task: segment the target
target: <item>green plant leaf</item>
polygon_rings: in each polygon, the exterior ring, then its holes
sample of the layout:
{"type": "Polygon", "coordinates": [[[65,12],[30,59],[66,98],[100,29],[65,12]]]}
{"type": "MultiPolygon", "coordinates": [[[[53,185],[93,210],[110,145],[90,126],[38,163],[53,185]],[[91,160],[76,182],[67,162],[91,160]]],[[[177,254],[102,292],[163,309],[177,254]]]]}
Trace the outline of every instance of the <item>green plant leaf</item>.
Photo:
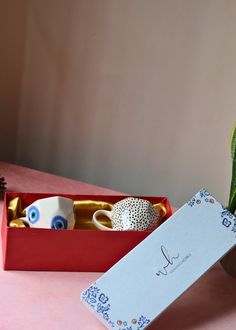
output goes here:
{"type": "Polygon", "coordinates": [[[236,122],[232,130],[231,139],[231,149],[232,167],[232,176],[231,183],[229,200],[228,207],[231,213],[234,213],[236,209],[236,122]]]}
{"type": "Polygon", "coordinates": [[[236,206],[236,192],[234,192],[232,196],[231,202],[230,203],[228,207],[228,209],[233,215],[234,213],[236,208],[235,204],[236,206]]]}

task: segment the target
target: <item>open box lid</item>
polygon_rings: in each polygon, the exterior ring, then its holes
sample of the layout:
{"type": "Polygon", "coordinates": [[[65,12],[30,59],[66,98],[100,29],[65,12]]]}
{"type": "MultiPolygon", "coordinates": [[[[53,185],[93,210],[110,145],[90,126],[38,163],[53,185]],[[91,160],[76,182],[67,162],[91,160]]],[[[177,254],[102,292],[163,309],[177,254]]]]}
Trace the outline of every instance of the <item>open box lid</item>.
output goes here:
{"type": "Polygon", "coordinates": [[[150,235],[132,250],[106,273],[82,293],[81,299],[89,309],[93,311],[108,328],[123,330],[137,330],[144,329],[174,301],[181,295],[227,252],[235,246],[236,218],[203,188],[196,195],[150,235]]]}

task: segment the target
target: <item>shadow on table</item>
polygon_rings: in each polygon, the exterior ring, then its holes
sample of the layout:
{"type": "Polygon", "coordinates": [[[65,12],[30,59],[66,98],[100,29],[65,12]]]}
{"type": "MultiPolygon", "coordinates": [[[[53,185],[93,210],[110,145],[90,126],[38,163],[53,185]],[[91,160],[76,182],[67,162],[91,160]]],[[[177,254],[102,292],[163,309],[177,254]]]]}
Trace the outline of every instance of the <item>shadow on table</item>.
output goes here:
{"type": "Polygon", "coordinates": [[[213,322],[229,314],[233,314],[236,309],[236,280],[225,273],[221,267],[217,265],[204,276],[185,293],[157,319],[148,327],[148,330],[154,330],[158,329],[165,330],[189,330],[197,327],[206,329],[206,323],[213,322]]]}

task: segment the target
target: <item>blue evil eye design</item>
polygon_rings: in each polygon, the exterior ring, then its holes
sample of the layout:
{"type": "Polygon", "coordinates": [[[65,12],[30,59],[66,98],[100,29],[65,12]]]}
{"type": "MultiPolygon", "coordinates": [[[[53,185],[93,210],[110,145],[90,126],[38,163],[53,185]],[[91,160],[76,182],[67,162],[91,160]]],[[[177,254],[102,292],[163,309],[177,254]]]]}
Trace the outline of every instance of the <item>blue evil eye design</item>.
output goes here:
{"type": "Polygon", "coordinates": [[[59,215],[56,216],[52,219],[51,226],[52,229],[67,229],[68,224],[67,220],[63,217],[59,215]]]}
{"type": "Polygon", "coordinates": [[[32,206],[29,207],[27,211],[27,215],[29,222],[33,224],[37,222],[38,221],[40,217],[40,213],[37,207],[32,205],[32,206]]]}

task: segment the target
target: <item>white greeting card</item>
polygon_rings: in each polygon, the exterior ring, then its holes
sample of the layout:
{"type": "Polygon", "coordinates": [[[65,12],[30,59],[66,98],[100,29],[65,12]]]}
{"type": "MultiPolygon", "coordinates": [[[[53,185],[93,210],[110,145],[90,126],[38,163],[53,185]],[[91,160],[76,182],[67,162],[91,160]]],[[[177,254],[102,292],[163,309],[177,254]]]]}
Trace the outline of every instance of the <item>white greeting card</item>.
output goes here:
{"type": "Polygon", "coordinates": [[[143,241],[131,251],[85,291],[81,295],[81,299],[100,319],[108,328],[123,330],[140,330],[145,328],[225,254],[236,244],[235,236],[236,230],[236,218],[203,188],[188,202],[143,241]]]}

